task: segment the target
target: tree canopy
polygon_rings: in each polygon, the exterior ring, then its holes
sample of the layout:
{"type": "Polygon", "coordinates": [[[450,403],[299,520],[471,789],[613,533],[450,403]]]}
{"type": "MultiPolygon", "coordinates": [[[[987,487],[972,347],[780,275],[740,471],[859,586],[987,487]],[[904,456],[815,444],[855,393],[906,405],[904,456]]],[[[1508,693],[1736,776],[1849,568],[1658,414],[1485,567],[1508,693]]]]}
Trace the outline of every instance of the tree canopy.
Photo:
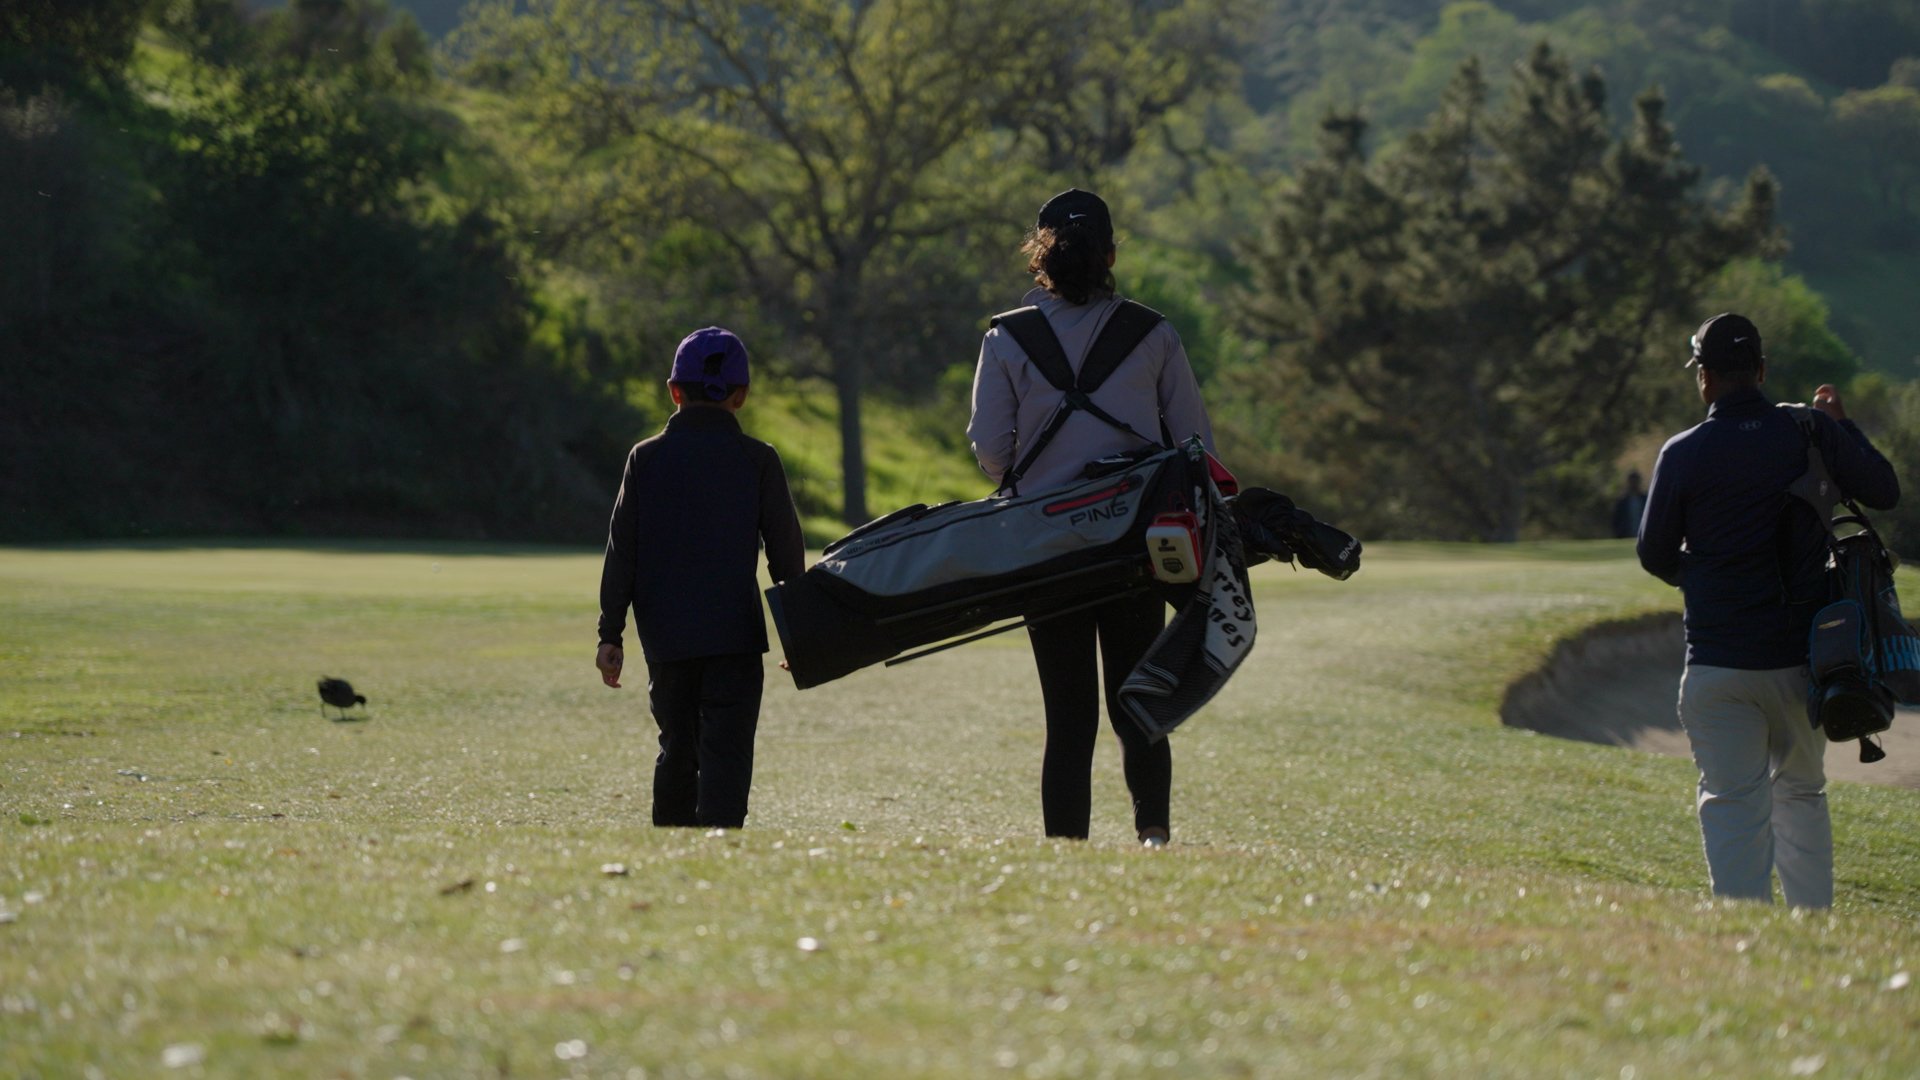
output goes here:
{"type": "Polygon", "coordinates": [[[829,0],[536,0],[481,7],[455,41],[466,77],[505,92],[541,131],[565,195],[549,210],[562,256],[617,243],[640,251],[676,233],[710,237],[731,271],[696,302],[700,321],[768,325],[787,348],[774,354],[787,370],[829,378],[839,403],[845,521],[867,520],[862,404],[876,385],[921,384],[952,361],[988,309],[983,286],[997,249],[1010,252],[1034,193],[1051,170],[1078,177],[1123,158],[1143,131],[1173,107],[1218,81],[1208,55],[1218,47],[1218,5],[1061,4],[1046,0],[882,0],[849,4],[829,0]],[[1045,147],[1032,165],[1009,146],[1027,137],[1045,147]]]}
{"type": "Polygon", "coordinates": [[[1634,131],[1618,139],[1610,132],[1605,85],[1597,75],[1575,76],[1563,58],[1542,43],[1515,75],[1503,106],[1492,109],[1478,63],[1462,64],[1437,113],[1396,152],[1370,161],[1360,119],[1337,115],[1327,122],[1324,156],[1301,171],[1250,258],[1254,279],[1239,308],[1247,325],[1276,344],[1272,369],[1248,374],[1250,390],[1277,395],[1284,386],[1315,401],[1304,413],[1325,453],[1317,488],[1335,492],[1353,518],[1387,528],[1415,523],[1426,534],[1509,541],[1540,520],[1542,499],[1567,470],[1604,468],[1634,429],[1622,419],[1649,414],[1678,376],[1677,345],[1713,275],[1735,257],[1767,252],[1774,243],[1772,184],[1756,173],[1735,206],[1716,210],[1695,193],[1700,173],[1681,158],[1657,93],[1640,95],[1634,131]]]}
{"type": "MultiPolygon", "coordinates": [[[[38,91],[23,80],[0,93],[0,264],[0,397],[22,406],[0,436],[0,530],[14,538],[189,531],[427,531],[459,535],[580,535],[604,519],[602,488],[634,419],[625,405],[557,364],[530,337],[539,315],[491,214],[435,181],[459,143],[452,122],[410,94],[429,74],[406,21],[392,22],[378,0],[306,0],[258,17],[230,0],[195,0],[168,10],[165,75],[128,78],[123,68],[38,91]]],[[[100,52],[109,66],[130,53],[100,52]]]]}
{"type": "Polygon", "coordinates": [[[966,381],[987,313],[1011,307],[1028,285],[1015,251],[1038,203],[1067,185],[1099,189],[1117,214],[1120,289],[1163,310],[1185,341],[1232,463],[1375,535],[1496,537],[1589,533],[1609,490],[1692,414],[1671,351],[1706,311],[1738,308],[1760,319],[1772,348],[1769,387],[1792,398],[1827,380],[1855,386],[1876,423],[1920,425],[1900,381],[1916,374],[1920,216],[1920,23],[1903,0],[1276,0],[712,0],[481,0],[455,21],[453,0],[27,0],[0,6],[0,388],[20,421],[0,428],[0,531],[11,537],[198,531],[414,532],[583,538],[597,535],[623,448],[658,425],[666,361],[681,335],[709,322],[739,329],[753,351],[763,436],[783,445],[814,537],[896,503],[979,495],[963,436],[966,381]]]}

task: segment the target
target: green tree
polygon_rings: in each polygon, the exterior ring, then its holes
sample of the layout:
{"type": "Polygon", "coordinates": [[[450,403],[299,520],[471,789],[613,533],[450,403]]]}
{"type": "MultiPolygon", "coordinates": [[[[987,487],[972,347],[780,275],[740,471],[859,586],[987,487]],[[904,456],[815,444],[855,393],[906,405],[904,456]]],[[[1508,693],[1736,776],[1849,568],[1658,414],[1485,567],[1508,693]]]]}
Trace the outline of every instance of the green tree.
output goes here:
{"type": "Polygon", "coordinates": [[[1177,101],[1211,81],[1201,67],[1210,40],[1172,4],[1075,5],[1058,0],[533,0],[478,7],[453,44],[466,78],[504,92],[524,119],[537,126],[554,167],[535,184],[550,200],[540,213],[548,253],[564,258],[592,252],[616,270],[663,241],[688,246],[688,229],[711,235],[726,261],[733,306],[709,305],[727,320],[758,319],[778,329],[788,368],[831,380],[839,403],[844,519],[867,519],[861,409],[868,390],[891,377],[927,386],[978,329],[987,268],[1005,264],[1051,164],[1091,167],[1122,153],[1177,101]],[[1137,82],[1081,80],[1086,69],[1125,62],[1140,27],[1178,53],[1137,82]],[[1160,12],[1106,26],[1099,16],[1108,10],[1160,12]]]}
{"type": "MultiPolygon", "coordinates": [[[[1823,382],[1847,387],[1861,372],[1861,360],[1831,327],[1829,303],[1800,277],[1786,271],[1780,264],[1756,258],[1740,258],[1728,264],[1703,291],[1699,306],[1700,317],[1728,310],[1748,315],[1761,330],[1768,358],[1767,393],[1777,400],[1808,400],[1823,382]]],[[[1681,417],[1698,415],[1690,402],[1678,412],[1681,417]]]]}
{"type": "Polygon", "coordinates": [[[1884,208],[1910,224],[1902,238],[1886,238],[1896,244],[1913,236],[1912,221],[1920,216],[1920,90],[1905,86],[1889,85],[1872,89],[1846,92],[1833,102],[1833,116],[1842,138],[1856,149],[1872,190],[1884,208]]]}
{"type": "Polygon", "coordinates": [[[1037,138],[1044,147],[1038,162],[1046,172],[1073,177],[1091,177],[1124,161],[1147,134],[1161,129],[1170,112],[1226,86],[1238,71],[1228,59],[1236,48],[1234,28],[1248,20],[1250,4],[1242,0],[1089,0],[1049,11],[1053,22],[1046,37],[1029,45],[1038,64],[1034,80],[1023,86],[994,118],[1000,126],[1037,138]]]}
{"type": "Polygon", "coordinates": [[[118,78],[128,60],[150,0],[11,0],[0,7],[0,83],[32,94],[48,83],[66,83],[86,77],[118,78]]]}
{"type": "Polygon", "coordinates": [[[446,535],[582,536],[604,522],[610,470],[640,420],[593,380],[529,339],[536,306],[491,214],[442,184],[460,129],[431,96],[426,75],[396,62],[395,36],[378,0],[349,0],[330,11],[359,14],[306,54],[289,44],[324,3],[254,14],[234,0],[190,0],[170,6],[155,30],[156,64],[26,97],[0,89],[0,395],[20,422],[0,426],[0,535],[13,538],[219,531],[407,532],[446,535]]]}
{"type": "Polygon", "coordinates": [[[1843,87],[1868,87],[1878,84],[1895,60],[1920,51],[1920,9],[1908,0],[1720,0],[1697,14],[1709,17],[1711,25],[1724,25],[1779,57],[1803,67],[1821,79],[1843,87]]]}
{"type": "Polygon", "coordinates": [[[466,75],[507,92],[529,118],[537,118],[554,154],[578,180],[553,241],[554,248],[604,243],[610,230],[635,246],[688,227],[716,236],[743,297],[812,354],[788,355],[789,367],[832,379],[840,407],[845,519],[865,520],[861,405],[878,360],[913,340],[899,332],[927,302],[908,266],[915,240],[949,235],[964,224],[1002,216],[993,197],[964,167],[986,159],[988,118],[1017,99],[1020,87],[1041,74],[1026,46],[1049,29],[1036,6],[1018,1],[844,4],[825,0],[707,3],[690,0],[534,0],[523,14],[507,3],[479,10],[456,38],[466,75]]]}
{"type": "Polygon", "coordinates": [[[1504,108],[1493,110],[1477,62],[1464,63],[1434,116],[1395,154],[1369,162],[1363,147],[1365,124],[1355,116],[1330,119],[1324,153],[1279,200],[1268,234],[1250,253],[1254,282],[1239,308],[1247,326],[1276,344],[1275,362],[1251,381],[1254,392],[1313,394],[1313,434],[1294,448],[1341,465],[1341,474],[1322,473],[1356,521],[1386,531],[1510,541],[1545,514],[1529,500],[1565,486],[1569,474],[1599,471],[1662,396],[1672,393],[1679,329],[1695,319],[1701,289],[1731,258],[1772,250],[1772,187],[1763,173],[1751,176],[1737,206],[1717,211],[1694,193],[1699,171],[1683,162],[1655,92],[1639,96],[1633,133],[1617,140],[1610,131],[1604,82],[1595,74],[1579,77],[1543,42],[1514,74],[1504,108]]]}

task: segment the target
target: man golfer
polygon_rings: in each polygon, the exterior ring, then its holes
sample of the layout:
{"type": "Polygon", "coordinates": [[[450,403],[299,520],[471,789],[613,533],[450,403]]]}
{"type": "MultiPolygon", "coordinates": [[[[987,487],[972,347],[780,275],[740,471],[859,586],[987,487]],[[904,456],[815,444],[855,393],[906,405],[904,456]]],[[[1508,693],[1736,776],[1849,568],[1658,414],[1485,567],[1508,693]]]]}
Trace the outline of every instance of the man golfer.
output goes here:
{"type": "MultiPolygon", "coordinates": [[[[1760,391],[1767,369],[1758,328],[1741,314],[1725,313],[1706,320],[1691,341],[1696,387],[1707,408],[1707,420],[1667,441],[1657,460],[1636,545],[1643,568],[1684,592],[1687,652],[1677,709],[1699,771],[1697,807],[1714,894],[1770,902],[1775,869],[1788,905],[1829,908],[1833,894],[1831,827],[1824,789],[1825,737],[1808,721],[1808,635],[1814,612],[1829,599],[1825,570],[1828,525],[1787,488],[1808,469],[1808,439],[1790,411],[1775,407],[1760,391]]],[[[1876,509],[1893,507],[1899,493],[1894,471],[1847,416],[1835,387],[1822,385],[1813,398],[1813,439],[1842,493],[1876,509]]]]}

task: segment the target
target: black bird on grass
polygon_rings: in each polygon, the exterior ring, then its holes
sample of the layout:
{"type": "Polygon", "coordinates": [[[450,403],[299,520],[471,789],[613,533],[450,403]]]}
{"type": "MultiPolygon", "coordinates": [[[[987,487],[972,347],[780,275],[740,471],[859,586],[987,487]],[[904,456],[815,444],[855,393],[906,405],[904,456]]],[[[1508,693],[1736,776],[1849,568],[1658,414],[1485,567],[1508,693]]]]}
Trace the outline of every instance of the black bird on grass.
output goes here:
{"type": "Polygon", "coordinates": [[[340,720],[346,720],[346,709],[353,706],[366,704],[366,696],[357,693],[349,682],[343,679],[323,676],[317,683],[318,693],[323,703],[322,712],[324,716],[325,705],[331,705],[341,710],[340,720]]]}

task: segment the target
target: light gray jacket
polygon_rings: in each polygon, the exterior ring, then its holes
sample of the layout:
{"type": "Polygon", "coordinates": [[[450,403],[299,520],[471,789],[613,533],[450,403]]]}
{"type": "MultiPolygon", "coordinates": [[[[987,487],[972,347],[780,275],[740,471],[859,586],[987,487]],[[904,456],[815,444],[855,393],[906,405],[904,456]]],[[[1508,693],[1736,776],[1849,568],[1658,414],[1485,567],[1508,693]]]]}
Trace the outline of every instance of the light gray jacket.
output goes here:
{"type": "MultiPolygon", "coordinates": [[[[1010,334],[996,327],[984,336],[973,386],[971,419],[966,432],[979,465],[997,483],[1021,457],[1064,401],[1064,394],[1050,385],[1010,334]]],[[[1100,407],[1156,443],[1161,438],[1161,417],[1177,443],[1198,433],[1210,452],[1215,449],[1212,430],[1191,366],[1177,333],[1163,320],[1135,349],[1091,397],[1100,407]]],[[[1087,461],[1146,445],[1085,411],[1073,413],[1019,483],[1022,493],[1042,492],[1077,480],[1087,461]]],[[[1120,301],[1111,295],[1077,306],[1036,287],[1022,301],[1041,308],[1077,374],[1093,342],[1120,301]]]]}

